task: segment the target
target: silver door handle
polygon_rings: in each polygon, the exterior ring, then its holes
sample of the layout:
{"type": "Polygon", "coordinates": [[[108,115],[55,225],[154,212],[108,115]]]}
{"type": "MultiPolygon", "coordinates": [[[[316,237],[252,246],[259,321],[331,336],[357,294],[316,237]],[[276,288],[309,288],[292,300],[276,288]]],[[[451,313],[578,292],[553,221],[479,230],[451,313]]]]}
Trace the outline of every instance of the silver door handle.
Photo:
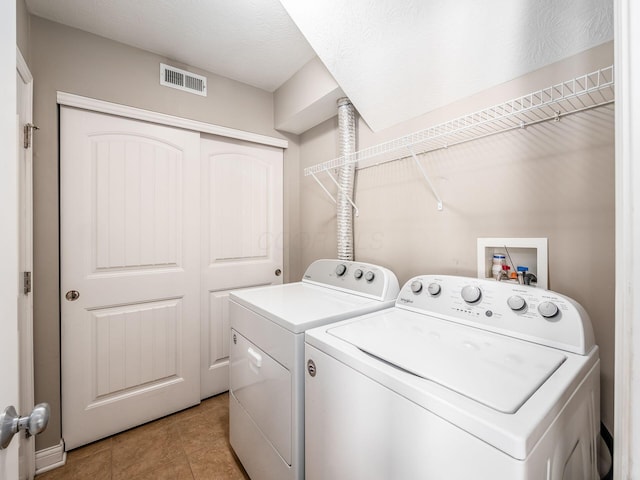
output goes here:
{"type": "Polygon", "coordinates": [[[66,300],[70,301],[74,301],[78,299],[80,295],[80,294],[78,291],[74,290],[69,290],[65,295],[66,300]]]}
{"type": "Polygon", "coordinates": [[[0,416],[0,450],[8,447],[14,435],[21,430],[25,430],[27,436],[36,435],[40,433],[46,429],[50,415],[50,406],[46,403],[42,403],[35,406],[29,416],[20,417],[17,413],[14,406],[8,406],[0,416]]]}

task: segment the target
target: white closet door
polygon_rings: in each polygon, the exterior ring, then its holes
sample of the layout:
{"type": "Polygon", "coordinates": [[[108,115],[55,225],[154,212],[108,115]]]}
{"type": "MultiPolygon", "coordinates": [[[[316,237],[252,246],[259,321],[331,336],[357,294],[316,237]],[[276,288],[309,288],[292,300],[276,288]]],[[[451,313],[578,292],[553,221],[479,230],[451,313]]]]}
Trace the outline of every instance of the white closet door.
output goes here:
{"type": "Polygon", "coordinates": [[[282,283],[283,233],[282,177],[283,169],[283,149],[211,136],[203,135],[201,143],[202,173],[202,307],[202,366],[201,389],[203,398],[228,390],[229,325],[228,320],[228,293],[232,290],[254,286],[282,283]]]}
{"type": "Polygon", "coordinates": [[[66,448],[70,449],[197,403],[200,399],[200,170],[198,133],[66,107],[61,107],[61,227],[62,425],[66,448]]]}

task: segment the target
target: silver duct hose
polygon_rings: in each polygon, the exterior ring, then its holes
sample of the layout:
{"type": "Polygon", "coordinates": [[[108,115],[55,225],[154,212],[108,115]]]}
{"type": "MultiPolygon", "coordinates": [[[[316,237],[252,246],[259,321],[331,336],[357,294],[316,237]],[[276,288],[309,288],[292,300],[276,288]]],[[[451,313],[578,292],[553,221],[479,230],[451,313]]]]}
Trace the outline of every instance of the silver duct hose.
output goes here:
{"type": "MultiPolygon", "coordinates": [[[[353,229],[353,208],[349,199],[353,197],[355,173],[355,164],[351,163],[340,167],[338,174],[338,181],[339,187],[337,195],[337,238],[338,260],[354,260],[353,229]]],[[[355,139],[356,133],[355,110],[348,98],[344,97],[338,100],[338,124],[339,146],[339,156],[346,157],[355,152],[355,139]]]]}

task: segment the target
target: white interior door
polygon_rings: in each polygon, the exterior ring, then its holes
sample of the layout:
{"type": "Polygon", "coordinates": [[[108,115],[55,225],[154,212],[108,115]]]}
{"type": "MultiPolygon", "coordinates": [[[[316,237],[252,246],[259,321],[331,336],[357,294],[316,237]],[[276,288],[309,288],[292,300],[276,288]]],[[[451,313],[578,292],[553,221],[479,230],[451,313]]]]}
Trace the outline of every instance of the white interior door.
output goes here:
{"type": "Polygon", "coordinates": [[[200,399],[200,178],[199,133],[66,107],[61,107],[61,245],[62,431],[66,447],[70,449],[197,403],[200,399]]]}
{"type": "Polygon", "coordinates": [[[282,283],[283,233],[282,177],[283,169],[283,149],[207,135],[203,135],[201,142],[202,174],[202,347],[202,366],[201,389],[203,398],[228,390],[228,359],[229,351],[228,294],[231,290],[253,286],[282,283]]]}
{"type": "MultiPolygon", "coordinates": [[[[33,410],[34,404],[33,351],[33,293],[31,289],[31,277],[33,261],[32,220],[33,214],[32,173],[32,161],[33,129],[24,127],[32,124],[32,102],[33,78],[22,56],[18,50],[17,75],[17,105],[19,138],[17,147],[18,153],[18,175],[19,179],[18,204],[19,259],[18,269],[22,282],[19,281],[18,310],[20,353],[19,367],[20,401],[19,413],[26,415],[33,410]],[[29,281],[25,280],[25,275],[29,275],[29,281]],[[30,137],[25,140],[25,134],[30,137]]],[[[33,436],[26,437],[23,434],[20,438],[20,479],[31,479],[35,473],[35,440],[33,436]]]]}

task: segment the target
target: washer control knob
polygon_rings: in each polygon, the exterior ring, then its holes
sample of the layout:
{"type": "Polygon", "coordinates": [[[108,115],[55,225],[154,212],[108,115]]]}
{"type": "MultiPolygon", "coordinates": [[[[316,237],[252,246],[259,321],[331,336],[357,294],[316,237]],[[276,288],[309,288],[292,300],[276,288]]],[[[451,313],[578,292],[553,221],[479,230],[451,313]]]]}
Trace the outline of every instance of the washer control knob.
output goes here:
{"type": "Polygon", "coordinates": [[[467,285],[462,288],[461,295],[463,300],[468,303],[474,303],[478,302],[481,298],[482,293],[479,287],[472,285],[467,285]]]}
{"type": "Polygon", "coordinates": [[[430,295],[435,296],[439,294],[441,292],[441,288],[439,284],[435,283],[430,283],[427,289],[430,295]]]}
{"type": "Polygon", "coordinates": [[[344,275],[345,274],[347,269],[346,265],[342,264],[340,264],[336,267],[335,272],[339,277],[344,275]]]}
{"type": "Polygon", "coordinates": [[[412,292],[418,294],[416,293],[420,293],[422,291],[423,287],[422,283],[418,280],[416,280],[412,282],[410,286],[412,292]]]}
{"type": "Polygon", "coordinates": [[[374,280],[375,276],[374,272],[370,271],[367,271],[365,275],[365,277],[366,281],[371,282],[374,280]]]}
{"type": "Polygon", "coordinates": [[[361,279],[363,275],[363,271],[360,269],[356,269],[354,273],[354,277],[357,279],[361,279]]]}
{"type": "Polygon", "coordinates": [[[541,302],[538,307],[538,310],[541,315],[546,318],[553,318],[560,312],[556,304],[552,302],[548,301],[541,302]]]}
{"type": "Polygon", "coordinates": [[[518,311],[523,310],[526,306],[526,302],[523,297],[522,297],[518,295],[513,295],[508,298],[507,303],[510,308],[514,311],[518,311]]]}

